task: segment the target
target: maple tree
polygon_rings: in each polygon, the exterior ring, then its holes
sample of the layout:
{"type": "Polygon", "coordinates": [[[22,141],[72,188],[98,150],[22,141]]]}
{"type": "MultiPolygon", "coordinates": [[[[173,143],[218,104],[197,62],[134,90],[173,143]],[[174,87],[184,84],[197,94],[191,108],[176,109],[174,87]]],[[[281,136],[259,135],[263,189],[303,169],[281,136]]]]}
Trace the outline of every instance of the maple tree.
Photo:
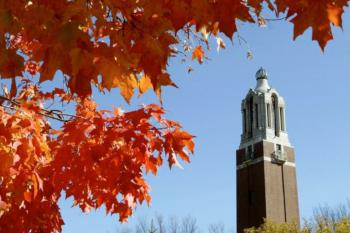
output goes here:
{"type": "Polygon", "coordinates": [[[60,232],[63,223],[57,202],[63,191],[84,211],[104,205],[108,213],[119,214],[121,222],[126,220],[137,204],[150,201],[149,188],[143,174],[149,171],[155,174],[165,158],[170,166],[178,164],[178,157],[189,163],[189,153],[194,151],[193,136],[182,129],[180,124],[164,118],[164,108],[155,104],[146,105],[136,110],[124,113],[121,109],[99,110],[92,96],[92,87],[96,87],[101,93],[118,87],[121,94],[128,103],[136,91],[141,95],[152,88],[160,99],[163,86],[176,86],[166,69],[171,56],[182,56],[202,63],[205,56],[205,47],[210,37],[215,37],[219,48],[226,48],[220,34],[233,39],[238,22],[265,24],[263,9],[284,15],[286,19],[294,24],[294,39],[307,29],[312,27],[312,38],[317,41],[322,49],[332,37],[332,25],[342,27],[341,17],[349,0],[176,0],[53,0],[0,0],[0,77],[4,81],[0,111],[0,232],[60,232]],[[50,90],[42,90],[41,82],[53,80],[57,72],[64,76],[64,85],[50,90]],[[74,103],[76,109],[73,115],[46,106],[49,101],[65,104],[74,103]],[[51,119],[62,122],[61,128],[55,128],[50,124],[51,119]]]}

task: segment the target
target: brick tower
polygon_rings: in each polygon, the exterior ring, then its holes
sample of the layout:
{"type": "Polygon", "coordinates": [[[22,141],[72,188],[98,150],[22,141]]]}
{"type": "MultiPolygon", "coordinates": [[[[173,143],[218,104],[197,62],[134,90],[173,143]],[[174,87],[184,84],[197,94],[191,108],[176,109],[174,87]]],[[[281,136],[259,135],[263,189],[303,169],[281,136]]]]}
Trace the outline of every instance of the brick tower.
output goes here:
{"type": "Polygon", "coordinates": [[[281,223],[286,222],[290,223],[294,222],[299,225],[299,215],[295,160],[294,150],[289,141],[286,128],[285,115],[285,102],[275,89],[269,87],[267,73],[264,69],[260,68],[256,74],[257,84],[255,89],[250,89],[241,105],[243,126],[243,131],[241,137],[241,142],[239,148],[236,152],[237,178],[237,233],[242,233],[243,229],[255,226],[259,226],[265,218],[277,223],[281,223]]]}

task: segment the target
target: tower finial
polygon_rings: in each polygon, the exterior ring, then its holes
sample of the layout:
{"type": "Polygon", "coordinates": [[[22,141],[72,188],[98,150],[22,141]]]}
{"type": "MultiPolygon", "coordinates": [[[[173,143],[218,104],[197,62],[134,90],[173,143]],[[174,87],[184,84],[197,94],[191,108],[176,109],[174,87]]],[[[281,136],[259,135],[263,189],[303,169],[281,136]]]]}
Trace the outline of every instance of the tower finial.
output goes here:
{"type": "Polygon", "coordinates": [[[257,81],[259,79],[268,79],[268,75],[266,70],[262,67],[256,72],[256,77],[257,81]]]}
{"type": "Polygon", "coordinates": [[[267,71],[263,68],[262,67],[256,72],[256,76],[257,84],[255,90],[255,91],[263,93],[266,93],[270,88],[269,84],[268,83],[268,76],[267,71]]]}

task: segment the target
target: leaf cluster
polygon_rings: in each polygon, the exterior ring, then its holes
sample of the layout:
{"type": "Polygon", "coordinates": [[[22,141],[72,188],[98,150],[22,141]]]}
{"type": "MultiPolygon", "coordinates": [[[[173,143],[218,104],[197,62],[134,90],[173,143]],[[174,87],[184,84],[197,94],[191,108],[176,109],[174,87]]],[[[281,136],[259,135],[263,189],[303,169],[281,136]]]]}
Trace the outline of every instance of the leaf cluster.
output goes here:
{"type": "Polygon", "coordinates": [[[97,109],[97,104],[90,98],[75,98],[68,94],[62,89],[57,88],[50,92],[42,92],[39,87],[28,80],[23,80],[23,85],[16,97],[10,99],[9,96],[2,98],[3,104],[0,109],[0,232],[54,232],[61,231],[63,223],[57,202],[64,191],[66,197],[73,197],[74,204],[80,207],[82,211],[87,212],[92,208],[105,207],[107,213],[118,214],[120,221],[125,221],[132,213],[135,207],[145,201],[149,203],[151,199],[149,186],[144,177],[145,173],[152,172],[155,176],[164,159],[169,166],[178,165],[178,157],[189,163],[189,154],[194,152],[193,136],[182,130],[180,124],[164,118],[165,110],[154,104],[146,105],[134,111],[124,112],[118,108],[111,111],[97,109]],[[62,127],[56,129],[51,126],[49,120],[52,116],[58,119],[63,118],[61,114],[43,108],[43,102],[50,101],[57,98],[66,103],[73,100],[76,104],[75,115],[71,115],[70,119],[62,122],[62,127]]]}
{"type": "Polygon", "coordinates": [[[40,0],[18,1],[0,0],[0,78],[14,78],[25,74],[40,75],[40,82],[52,79],[59,69],[67,78],[67,86],[72,93],[81,96],[91,95],[91,85],[96,85],[103,91],[118,87],[122,95],[128,102],[140,85],[142,92],[152,87],[159,96],[162,86],[176,86],[171,80],[167,68],[169,58],[180,54],[175,45],[184,45],[184,51],[192,51],[192,58],[202,63],[204,52],[199,45],[192,48],[188,43],[190,33],[199,42],[207,42],[210,35],[217,37],[218,47],[226,47],[218,34],[220,32],[232,39],[237,30],[237,23],[242,22],[262,25],[266,23],[262,13],[264,5],[276,15],[286,15],[285,19],[294,24],[294,39],[302,34],[307,28],[312,28],[312,38],[318,42],[322,49],[333,38],[331,25],[342,27],[342,15],[349,0],[249,0],[241,1],[219,0],[181,0],[177,1],[163,0],[112,1],[106,0],[44,1],[40,0]],[[187,42],[177,35],[181,33],[188,36],[187,42]]]}

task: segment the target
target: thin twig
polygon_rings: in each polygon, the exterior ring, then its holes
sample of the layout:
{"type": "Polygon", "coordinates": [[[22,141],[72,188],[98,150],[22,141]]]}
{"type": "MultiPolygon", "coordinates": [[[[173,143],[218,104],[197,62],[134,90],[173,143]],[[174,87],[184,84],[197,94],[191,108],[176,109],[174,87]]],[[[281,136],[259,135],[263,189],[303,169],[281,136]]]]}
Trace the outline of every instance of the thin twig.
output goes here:
{"type": "Polygon", "coordinates": [[[289,17],[286,16],[285,17],[277,18],[264,18],[266,22],[267,21],[276,21],[285,20],[289,17]]]}
{"type": "MultiPolygon", "coordinates": [[[[49,118],[63,122],[68,122],[69,120],[59,118],[52,115],[44,114],[46,113],[39,113],[41,112],[37,113],[37,114],[48,117],[49,118]]],[[[13,110],[23,112],[21,113],[25,113],[24,111],[17,107],[10,106],[6,105],[1,105],[2,107],[13,110]]]]}
{"type": "MultiPolygon", "coordinates": [[[[58,110],[49,110],[42,108],[40,108],[40,111],[42,111],[37,113],[37,114],[48,117],[49,118],[63,122],[66,122],[70,120],[71,119],[65,119],[65,117],[75,118],[80,117],[75,115],[63,113],[62,111],[58,110]]],[[[20,108],[20,103],[7,97],[3,96],[0,95],[0,99],[3,100],[8,101],[12,106],[4,105],[0,105],[6,108],[23,112],[20,108]]]]}

